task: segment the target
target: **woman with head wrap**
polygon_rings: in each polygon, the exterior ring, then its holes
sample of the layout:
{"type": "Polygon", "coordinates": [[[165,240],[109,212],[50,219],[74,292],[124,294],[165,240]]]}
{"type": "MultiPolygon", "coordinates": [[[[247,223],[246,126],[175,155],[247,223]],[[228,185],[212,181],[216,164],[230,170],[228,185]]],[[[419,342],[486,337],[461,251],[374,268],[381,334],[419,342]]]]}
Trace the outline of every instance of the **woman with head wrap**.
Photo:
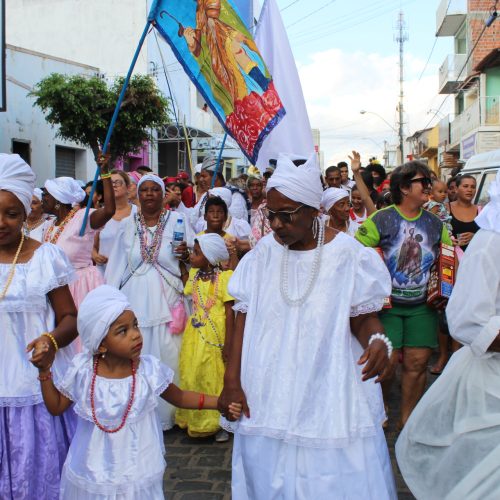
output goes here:
{"type": "Polygon", "coordinates": [[[111,179],[111,175],[108,171],[105,157],[101,157],[99,161],[104,192],[104,207],[97,209],[91,209],[87,220],[84,235],[80,237],[80,233],[85,213],[85,208],[80,208],[80,204],[85,197],[85,192],[80,186],[77,181],[69,177],[60,177],[55,179],[47,180],[44,185],[45,189],[42,200],[44,212],[55,216],[52,224],[47,230],[44,237],[45,241],[56,245],[63,249],[76,270],[77,280],[69,286],[77,308],[89,291],[103,283],[103,278],[92,261],[92,256],[95,234],[101,228],[111,219],[115,212],[115,201],[111,179]]]}
{"type": "MultiPolygon", "coordinates": [[[[222,271],[221,264],[230,258],[223,238],[215,233],[197,235],[190,261],[192,266],[189,276],[185,276],[184,294],[193,298],[193,310],[184,333],[179,361],[180,385],[181,389],[218,394],[222,391],[224,372],[224,362],[227,352],[227,342],[230,338],[233,324],[233,298],[229,295],[227,290],[232,271],[222,271]]],[[[216,441],[227,441],[229,437],[226,431],[220,429],[218,412],[209,411],[197,412],[186,410],[177,410],[175,423],[186,430],[191,437],[203,437],[215,434],[216,441]]]]}
{"type": "Polygon", "coordinates": [[[354,236],[359,226],[350,217],[349,192],[344,189],[336,188],[332,187],[325,190],[322,196],[321,205],[324,211],[329,217],[328,226],[338,231],[346,233],[351,236],[354,236]]]}
{"type": "Polygon", "coordinates": [[[130,178],[129,193],[129,201],[130,203],[139,207],[139,202],[137,190],[137,186],[139,181],[141,177],[136,171],[131,171],[133,172],[128,172],[129,180],[130,178]]]}
{"type": "Polygon", "coordinates": [[[0,498],[29,500],[35,498],[54,500],[58,498],[60,473],[75,426],[75,416],[70,412],[64,417],[52,417],[47,411],[43,401],[36,369],[29,363],[29,350],[34,361],[43,361],[55,353],[54,372],[59,374],[71,358],[74,351],[70,344],[76,337],[76,310],[67,285],[74,279],[74,271],[63,251],[53,245],[43,244],[25,235],[22,227],[30,213],[36,176],[31,169],[18,155],[0,154],[0,323],[2,342],[0,359],[0,498]]]}
{"type": "MultiPolygon", "coordinates": [[[[141,355],[143,339],[137,321],[126,296],[115,288],[103,285],[90,292],[82,302],[78,315],[78,328],[85,351],[76,356],[64,374],[51,381],[50,360],[34,363],[39,370],[44,400],[52,415],[59,415],[68,409],[73,402],[78,418],[78,426],[64,465],[60,493],[60,500],[163,500],[163,479],[165,467],[163,437],[155,410],[160,397],[174,405],[184,408],[216,409],[218,397],[204,393],[183,391],[173,384],[174,372],[152,355],[141,355]]],[[[237,417],[240,410],[232,404],[237,417]]]]}
{"type": "Polygon", "coordinates": [[[255,248],[242,259],[230,281],[228,291],[235,298],[237,314],[219,407],[226,413],[229,401],[242,401],[245,415],[236,425],[233,452],[233,497],[238,499],[351,498],[395,499],[396,494],[387,447],[381,425],[385,417],[380,386],[369,379],[382,380],[390,353],[390,345],[376,316],[390,290],[389,274],[379,256],[343,233],[334,231],[320,222],[318,217],[323,191],[315,153],[306,161],[295,162],[280,154],[275,172],[267,184],[267,215],[274,233],[263,237],[255,248]]]}
{"type": "Polygon", "coordinates": [[[446,310],[450,333],[454,339],[464,346],[453,355],[443,372],[421,399],[406,424],[396,444],[396,455],[403,477],[416,498],[469,499],[495,499],[500,497],[500,326],[500,171],[489,189],[490,201],[475,220],[480,229],[473,238],[459,265],[457,279],[446,310]]]}
{"type": "Polygon", "coordinates": [[[251,176],[248,178],[247,185],[251,199],[251,216],[250,220],[251,230],[249,238],[250,247],[254,247],[260,239],[271,232],[269,221],[265,215],[266,201],[263,179],[259,176],[251,176]]]}
{"type": "Polygon", "coordinates": [[[42,197],[42,190],[35,187],[31,205],[31,211],[27,218],[24,227],[25,236],[32,238],[40,242],[44,241],[44,236],[47,230],[52,224],[51,217],[43,212],[42,197]]]}
{"type": "MultiPolygon", "coordinates": [[[[189,257],[188,247],[193,245],[193,234],[189,225],[185,221],[183,214],[165,209],[165,186],[161,178],[152,174],[145,174],[137,184],[141,211],[121,221],[112,250],[109,255],[105,275],[106,283],[120,289],[128,298],[138,319],[144,339],[144,353],[152,354],[170,366],[175,372],[177,368],[181,339],[177,334],[182,333],[185,319],[183,288],[181,278],[180,260],[188,261],[189,257]],[[174,231],[180,219],[181,226],[184,222],[184,242],[176,247],[172,246],[174,231]]],[[[161,401],[159,408],[161,421],[164,429],[172,428],[174,421],[174,408],[161,401]]]]}

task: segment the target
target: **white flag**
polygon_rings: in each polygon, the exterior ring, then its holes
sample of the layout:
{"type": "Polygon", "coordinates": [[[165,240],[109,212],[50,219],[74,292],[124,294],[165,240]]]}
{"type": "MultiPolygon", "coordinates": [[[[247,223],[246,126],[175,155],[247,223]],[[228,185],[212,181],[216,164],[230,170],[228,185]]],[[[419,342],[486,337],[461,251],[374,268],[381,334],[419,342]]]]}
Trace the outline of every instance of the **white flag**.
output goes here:
{"type": "Polygon", "coordinates": [[[271,158],[277,159],[279,153],[288,153],[309,158],[314,151],[314,144],[309,120],[298,73],[280,12],[275,0],[265,0],[261,12],[254,37],[257,45],[273,79],[274,84],[284,106],[286,114],[279,124],[275,127],[263,143],[258,156],[257,165],[260,171],[264,172],[271,158]]]}

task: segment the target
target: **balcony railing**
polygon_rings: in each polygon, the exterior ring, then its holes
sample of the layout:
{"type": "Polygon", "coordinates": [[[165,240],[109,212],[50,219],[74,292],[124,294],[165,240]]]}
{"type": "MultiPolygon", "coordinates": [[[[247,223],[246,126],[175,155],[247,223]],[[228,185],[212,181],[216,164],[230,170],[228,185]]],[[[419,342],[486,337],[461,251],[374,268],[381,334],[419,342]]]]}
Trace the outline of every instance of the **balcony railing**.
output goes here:
{"type": "Polygon", "coordinates": [[[460,83],[464,81],[468,71],[464,67],[466,59],[466,54],[451,54],[446,57],[439,70],[439,93],[444,94],[451,94],[456,92],[460,83]]]}
{"type": "Polygon", "coordinates": [[[458,144],[464,136],[468,133],[479,127],[486,126],[500,126],[500,96],[486,96],[478,99],[453,120],[450,129],[450,145],[458,144]]]}
{"type": "Polygon", "coordinates": [[[462,25],[465,20],[467,13],[467,0],[441,0],[440,4],[436,12],[436,36],[454,36],[462,25]]]}

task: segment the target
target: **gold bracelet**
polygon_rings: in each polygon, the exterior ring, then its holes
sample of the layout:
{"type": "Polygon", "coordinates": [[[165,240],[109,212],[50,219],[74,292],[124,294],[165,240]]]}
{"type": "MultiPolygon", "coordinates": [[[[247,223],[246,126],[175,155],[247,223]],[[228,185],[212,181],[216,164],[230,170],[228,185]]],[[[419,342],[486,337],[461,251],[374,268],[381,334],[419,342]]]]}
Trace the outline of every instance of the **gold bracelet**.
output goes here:
{"type": "Polygon", "coordinates": [[[105,173],[100,175],[101,180],[107,179],[111,178],[111,173],[105,173]]]}
{"type": "Polygon", "coordinates": [[[59,347],[57,342],[55,338],[51,333],[45,332],[41,335],[44,336],[48,337],[51,341],[54,347],[56,352],[59,350],[59,347]]]}

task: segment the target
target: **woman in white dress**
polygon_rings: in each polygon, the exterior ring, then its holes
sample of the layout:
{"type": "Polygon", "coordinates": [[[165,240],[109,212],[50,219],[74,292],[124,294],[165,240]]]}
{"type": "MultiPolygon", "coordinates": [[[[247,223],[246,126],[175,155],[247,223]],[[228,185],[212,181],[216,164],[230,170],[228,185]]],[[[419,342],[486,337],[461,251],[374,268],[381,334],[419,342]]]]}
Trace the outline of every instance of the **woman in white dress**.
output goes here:
{"type": "Polygon", "coordinates": [[[480,229],[474,236],[459,266],[457,280],[446,311],[450,334],[464,346],[453,355],[443,372],[422,398],[411,415],[396,444],[396,456],[403,476],[412,492],[418,499],[475,500],[500,499],[500,233],[500,171],[495,182],[490,187],[490,202],[475,220],[480,229]]]}
{"type": "Polygon", "coordinates": [[[117,170],[111,171],[111,178],[115,200],[115,214],[95,236],[92,258],[100,272],[104,275],[108,258],[113,246],[121,221],[137,212],[137,206],[129,201],[131,180],[127,173],[117,170]]]}
{"type": "Polygon", "coordinates": [[[383,379],[392,348],[376,315],[390,291],[390,278],[383,262],[372,249],[365,249],[353,239],[322,224],[317,218],[322,192],[319,169],[314,156],[298,168],[285,155],[280,155],[275,172],[267,184],[267,215],[274,232],[262,238],[257,246],[243,258],[230,280],[228,290],[235,299],[237,313],[219,408],[227,415],[229,402],[242,403],[245,415],[236,425],[233,453],[232,491],[234,500],[361,499],[385,500],[397,498],[391,466],[382,426],[385,417],[380,385],[376,383],[383,379]]]}
{"type": "Polygon", "coordinates": [[[31,212],[27,218],[24,227],[25,236],[29,237],[40,242],[44,242],[44,237],[48,227],[52,225],[51,217],[43,212],[42,199],[42,190],[38,188],[35,188],[31,204],[31,212]]]}
{"type": "MultiPolygon", "coordinates": [[[[106,283],[120,289],[128,298],[137,316],[144,340],[143,352],[157,357],[176,372],[181,342],[180,336],[171,333],[172,321],[178,317],[179,310],[184,306],[183,288],[179,263],[179,258],[187,260],[189,256],[188,247],[193,247],[194,237],[189,224],[185,224],[185,243],[177,248],[178,254],[173,253],[172,243],[174,229],[178,219],[185,219],[182,214],[163,209],[165,189],[162,179],[151,174],[142,177],[138,185],[138,192],[140,204],[140,213],[121,221],[113,248],[109,256],[105,276],[106,283]]],[[[159,408],[163,430],[173,427],[175,412],[174,408],[162,401],[159,408]]]]}
{"type": "Polygon", "coordinates": [[[24,235],[23,224],[30,210],[35,180],[35,175],[29,166],[17,155],[0,154],[0,325],[2,344],[0,351],[0,498],[20,500],[57,500],[61,470],[75,427],[75,416],[71,410],[63,417],[52,417],[44,405],[36,370],[30,363],[28,351],[32,351],[32,359],[40,361],[55,353],[54,373],[62,373],[74,354],[73,346],[69,345],[76,337],[76,310],[67,285],[75,278],[75,273],[63,251],[51,244],[42,244],[24,235]]]}

